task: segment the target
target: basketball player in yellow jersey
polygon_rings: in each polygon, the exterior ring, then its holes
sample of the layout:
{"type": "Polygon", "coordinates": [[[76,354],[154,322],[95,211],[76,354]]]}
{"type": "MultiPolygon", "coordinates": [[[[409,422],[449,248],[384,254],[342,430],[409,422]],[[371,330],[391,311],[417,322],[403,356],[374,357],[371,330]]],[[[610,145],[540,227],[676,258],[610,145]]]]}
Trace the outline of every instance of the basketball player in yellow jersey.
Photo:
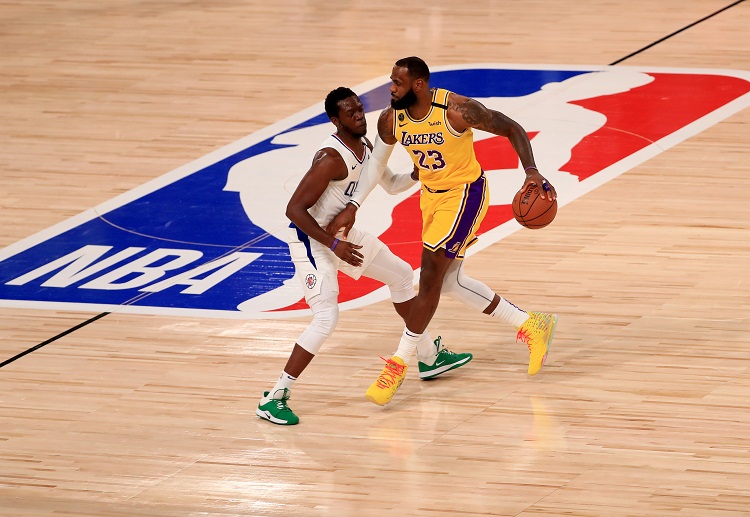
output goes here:
{"type": "MultiPolygon", "coordinates": [[[[484,173],[474,154],[472,127],[508,138],[519,157],[526,174],[525,185],[535,184],[541,188],[541,198],[556,199],[556,191],[536,168],[529,138],[521,126],[500,112],[488,109],[476,100],[442,89],[431,89],[429,85],[430,72],[425,62],[417,57],[407,57],[396,62],[391,75],[391,105],[381,113],[378,123],[378,134],[370,163],[348,205],[327,227],[329,234],[343,227],[345,237],[353,224],[356,210],[377,182],[397,141],[405,148],[419,170],[419,178],[422,184],[420,205],[423,221],[423,250],[418,294],[405,321],[405,327],[398,350],[415,349],[437,308],[441,293],[450,295],[485,313],[514,325],[518,330],[517,339],[527,344],[530,354],[528,373],[533,376],[540,370],[546,359],[557,321],[557,315],[524,311],[493,292],[488,286],[463,274],[462,265],[466,249],[476,241],[476,233],[486,213],[489,202],[489,191],[484,173]]],[[[368,390],[367,398],[376,402],[389,401],[395,392],[377,380],[368,390]]],[[[428,367],[432,358],[419,358],[419,368],[428,367]]],[[[381,375],[388,374],[387,367],[381,375]]]]}

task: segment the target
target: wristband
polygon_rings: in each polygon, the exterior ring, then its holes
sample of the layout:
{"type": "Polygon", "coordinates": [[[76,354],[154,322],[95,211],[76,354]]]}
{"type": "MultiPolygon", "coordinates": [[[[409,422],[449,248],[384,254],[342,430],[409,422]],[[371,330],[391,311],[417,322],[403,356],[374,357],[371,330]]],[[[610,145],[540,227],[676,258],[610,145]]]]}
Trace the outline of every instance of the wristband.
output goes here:
{"type": "Polygon", "coordinates": [[[353,204],[356,208],[360,208],[361,204],[356,201],[352,199],[351,199],[347,202],[353,204]]]}
{"type": "Polygon", "coordinates": [[[338,238],[335,238],[331,246],[330,247],[331,251],[334,251],[340,241],[338,238]]]}
{"type": "Polygon", "coordinates": [[[527,174],[529,170],[529,169],[533,169],[539,172],[537,167],[535,166],[529,166],[524,169],[527,174]]]}

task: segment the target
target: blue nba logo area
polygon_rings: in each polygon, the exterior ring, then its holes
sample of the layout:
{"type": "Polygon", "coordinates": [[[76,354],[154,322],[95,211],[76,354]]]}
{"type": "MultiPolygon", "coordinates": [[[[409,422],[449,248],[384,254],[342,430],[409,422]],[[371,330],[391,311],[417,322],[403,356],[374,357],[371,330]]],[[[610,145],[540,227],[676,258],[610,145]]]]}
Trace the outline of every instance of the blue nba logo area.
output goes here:
{"type": "MultiPolygon", "coordinates": [[[[288,224],[283,215],[286,200],[308,166],[317,147],[334,129],[319,104],[109,202],[0,251],[0,302],[1,306],[218,317],[263,318],[304,315],[300,285],[291,281],[295,273],[282,234],[288,224]]],[[[539,165],[558,190],[561,206],[750,104],[750,73],[734,71],[657,69],[647,70],[625,67],[590,68],[478,65],[434,69],[430,84],[473,97],[519,121],[530,133],[539,165]]],[[[492,135],[477,136],[477,153],[490,181],[493,205],[475,253],[518,229],[507,205],[523,179],[511,149],[492,135]]],[[[372,216],[362,223],[417,269],[420,246],[412,241],[419,222],[415,189],[395,199],[372,195],[366,204],[372,216]]],[[[368,114],[369,134],[374,134],[376,117],[389,102],[388,79],[383,77],[356,88],[368,114]]],[[[342,282],[343,308],[362,306],[388,297],[378,284],[342,282]]],[[[393,170],[409,163],[396,156],[393,170]]]]}

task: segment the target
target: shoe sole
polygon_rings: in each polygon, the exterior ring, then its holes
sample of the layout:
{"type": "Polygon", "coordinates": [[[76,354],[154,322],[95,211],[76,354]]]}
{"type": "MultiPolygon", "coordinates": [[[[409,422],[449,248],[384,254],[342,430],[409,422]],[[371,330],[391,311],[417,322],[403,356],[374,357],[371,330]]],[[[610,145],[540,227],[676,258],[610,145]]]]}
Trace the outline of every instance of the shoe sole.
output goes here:
{"type": "Polygon", "coordinates": [[[550,350],[556,327],[558,321],[558,317],[555,313],[552,317],[553,318],[552,327],[550,333],[549,339],[547,343],[546,352],[542,359],[542,366],[544,366],[550,350]]]}
{"type": "Polygon", "coordinates": [[[535,375],[539,373],[545,364],[549,354],[549,352],[558,320],[558,316],[553,313],[552,318],[551,328],[549,333],[549,337],[546,343],[546,347],[544,356],[542,357],[541,364],[539,368],[536,372],[532,373],[529,372],[529,375],[535,375]]]}
{"type": "Polygon", "coordinates": [[[385,402],[380,402],[375,399],[376,398],[368,394],[366,394],[366,399],[373,403],[380,406],[383,406],[389,403],[392,399],[392,398],[389,400],[385,402]]]}
{"type": "Polygon", "coordinates": [[[296,425],[298,422],[291,423],[291,422],[275,418],[269,413],[258,408],[256,410],[256,415],[260,418],[268,421],[274,424],[281,425],[296,425]]]}
{"type": "Polygon", "coordinates": [[[473,355],[469,355],[467,358],[461,361],[447,365],[443,369],[439,368],[435,370],[428,372],[419,372],[420,380],[427,380],[432,379],[440,375],[449,371],[460,367],[468,363],[473,359],[473,355]]]}
{"type": "Polygon", "coordinates": [[[554,335],[558,319],[558,315],[552,315],[552,324],[548,340],[547,340],[545,353],[541,360],[541,364],[538,370],[533,373],[529,373],[529,375],[535,375],[539,373],[546,362],[554,335]]]}

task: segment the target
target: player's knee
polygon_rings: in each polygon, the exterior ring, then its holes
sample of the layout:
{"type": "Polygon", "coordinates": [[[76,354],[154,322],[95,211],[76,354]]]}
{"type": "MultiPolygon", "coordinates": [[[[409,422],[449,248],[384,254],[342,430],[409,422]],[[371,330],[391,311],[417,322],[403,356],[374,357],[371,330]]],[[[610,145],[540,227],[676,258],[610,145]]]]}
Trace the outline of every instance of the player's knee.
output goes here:
{"type": "Polygon", "coordinates": [[[429,274],[425,275],[423,271],[421,274],[420,272],[419,295],[421,297],[426,297],[432,299],[439,298],[443,287],[444,278],[440,275],[436,274],[429,274]]]}
{"type": "Polygon", "coordinates": [[[408,301],[416,296],[416,292],[414,288],[414,276],[413,271],[406,261],[400,261],[395,271],[396,275],[388,284],[393,303],[402,303],[408,301]]]}
{"type": "Polygon", "coordinates": [[[314,312],[311,324],[315,326],[319,331],[327,337],[331,335],[337,324],[339,315],[339,309],[337,304],[336,304],[314,312]]]}
{"type": "Polygon", "coordinates": [[[441,291],[444,279],[448,272],[455,263],[454,260],[448,258],[438,253],[424,253],[422,259],[420,278],[420,297],[423,290],[425,295],[434,296],[439,296],[441,291]]]}
{"type": "Polygon", "coordinates": [[[338,322],[339,312],[338,304],[334,301],[334,303],[329,303],[319,307],[312,305],[313,313],[313,319],[307,328],[298,339],[297,343],[303,348],[314,355],[318,352],[322,345],[333,332],[338,322]]]}

